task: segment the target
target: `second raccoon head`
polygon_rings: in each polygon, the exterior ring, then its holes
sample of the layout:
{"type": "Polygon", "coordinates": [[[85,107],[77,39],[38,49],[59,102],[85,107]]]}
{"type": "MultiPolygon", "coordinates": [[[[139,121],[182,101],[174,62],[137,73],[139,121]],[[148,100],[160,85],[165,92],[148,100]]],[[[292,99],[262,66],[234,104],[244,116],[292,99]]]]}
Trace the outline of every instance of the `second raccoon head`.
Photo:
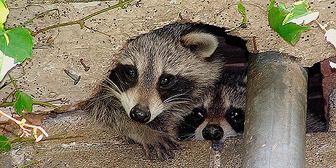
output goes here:
{"type": "Polygon", "coordinates": [[[124,110],[125,110],[129,117],[138,122],[147,123],[151,121],[162,112],[189,103],[192,97],[199,95],[208,85],[212,85],[217,79],[220,74],[224,60],[221,58],[217,58],[210,61],[208,59],[216,49],[218,45],[217,37],[212,34],[200,31],[182,30],[185,29],[184,25],[174,25],[178,28],[165,27],[146,34],[141,35],[128,43],[127,47],[122,50],[121,56],[117,61],[116,67],[111,71],[107,81],[105,82],[110,89],[110,93],[120,101],[124,110]],[[164,29],[169,29],[170,32],[163,33],[164,29]]]}
{"type": "MultiPolygon", "coordinates": [[[[178,124],[177,131],[177,137],[182,140],[187,139],[203,140],[220,141],[222,142],[225,138],[238,135],[243,132],[244,128],[244,121],[245,117],[244,113],[245,103],[245,93],[246,91],[243,80],[243,75],[238,77],[234,77],[235,81],[230,82],[226,81],[224,85],[222,84],[213,89],[210,90],[203,98],[200,104],[196,105],[196,106],[189,115],[186,116],[183,121],[178,124]]],[[[230,78],[225,78],[230,80],[230,78]]]]}

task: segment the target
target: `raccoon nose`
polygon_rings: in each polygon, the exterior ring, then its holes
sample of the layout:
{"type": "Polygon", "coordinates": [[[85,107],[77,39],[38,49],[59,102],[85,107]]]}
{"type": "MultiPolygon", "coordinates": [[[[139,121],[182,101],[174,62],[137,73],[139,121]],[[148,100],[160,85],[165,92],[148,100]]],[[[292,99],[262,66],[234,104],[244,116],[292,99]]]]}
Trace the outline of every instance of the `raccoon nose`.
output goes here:
{"type": "Polygon", "coordinates": [[[149,121],[151,116],[151,115],[148,108],[142,108],[138,105],[135,106],[131,109],[130,114],[131,119],[132,119],[138,122],[145,123],[149,121]]]}
{"type": "Polygon", "coordinates": [[[218,125],[212,124],[207,125],[203,130],[202,133],[204,139],[209,140],[219,140],[223,137],[224,133],[223,129],[218,125]]]}

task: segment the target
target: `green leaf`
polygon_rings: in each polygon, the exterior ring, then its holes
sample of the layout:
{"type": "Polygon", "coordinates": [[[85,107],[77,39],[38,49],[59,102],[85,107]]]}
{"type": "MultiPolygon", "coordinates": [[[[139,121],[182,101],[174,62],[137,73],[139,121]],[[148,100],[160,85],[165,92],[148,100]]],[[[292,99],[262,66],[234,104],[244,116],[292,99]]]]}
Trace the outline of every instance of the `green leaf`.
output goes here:
{"type": "Polygon", "coordinates": [[[15,63],[21,63],[27,58],[31,59],[32,55],[33,40],[30,32],[29,29],[18,27],[20,28],[15,28],[8,30],[1,36],[0,37],[0,50],[6,55],[15,59],[15,63]]]}
{"type": "Polygon", "coordinates": [[[6,22],[7,17],[9,13],[9,11],[7,7],[6,2],[5,0],[0,0],[0,24],[2,24],[6,22]]]}
{"type": "Polygon", "coordinates": [[[0,152],[6,152],[10,151],[11,147],[11,144],[9,140],[6,136],[0,135],[0,152]]]}
{"type": "Polygon", "coordinates": [[[5,55],[0,51],[0,80],[1,82],[9,70],[10,70],[17,64],[13,63],[15,62],[13,58],[8,57],[5,55]]]}
{"type": "Polygon", "coordinates": [[[2,35],[5,31],[4,24],[2,23],[0,23],[0,35],[2,35]]]}
{"type": "Polygon", "coordinates": [[[289,23],[284,25],[282,24],[284,20],[288,13],[288,11],[282,7],[278,7],[275,3],[275,0],[271,0],[271,2],[269,6],[268,7],[268,21],[271,28],[276,32],[287,42],[292,45],[295,45],[298,41],[301,35],[301,33],[310,29],[308,26],[301,26],[293,23],[289,23]]]}
{"type": "Polygon", "coordinates": [[[283,22],[283,25],[288,23],[291,20],[305,16],[311,13],[308,8],[309,8],[308,2],[305,0],[301,1],[298,1],[293,4],[292,7],[288,8],[287,11],[289,12],[286,16],[283,22]]]}
{"type": "Polygon", "coordinates": [[[242,18],[242,24],[247,24],[248,18],[247,20],[246,9],[244,5],[243,6],[242,0],[240,0],[240,2],[238,4],[238,11],[242,16],[243,20],[242,18]]]}
{"type": "Polygon", "coordinates": [[[15,96],[15,100],[14,107],[16,111],[17,114],[19,115],[23,115],[23,111],[30,112],[32,112],[33,105],[33,101],[31,97],[32,96],[30,96],[25,93],[21,91],[16,91],[15,96]]]}

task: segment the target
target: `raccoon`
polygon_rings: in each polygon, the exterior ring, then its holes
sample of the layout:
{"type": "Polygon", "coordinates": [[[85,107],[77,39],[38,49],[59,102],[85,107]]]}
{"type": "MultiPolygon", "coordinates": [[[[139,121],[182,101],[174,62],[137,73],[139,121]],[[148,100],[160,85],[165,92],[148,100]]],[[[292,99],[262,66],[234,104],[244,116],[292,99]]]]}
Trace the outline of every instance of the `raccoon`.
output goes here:
{"type": "MultiPolygon", "coordinates": [[[[180,140],[210,140],[213,142],[212,147],[216,150],[220,150],[222,146],[223,142],[226,138],[236,136],[242,134],[244,130],[246,94],[246,74],[244,70],[240,69],[241,70],[226,70],[222,77],[222,81],[215,87],[211,88],[207,94],[203,97],[202,103],[195,106],[192,110],[189,115],[185,116],[183,120],[179,121],[175,130],[175,136],[180,140]]],[[[307,133],[321,131],[326,131],[327,126],[323,119],[312,112],[308,110],[307,115],[307,133]]]]}
{"type": "Polygon", "coordinates": [[[227,70],[222,75],[222,80],[216,86],[209,89],[200,102],[200,103],[195,106],[190,114],[184,117],[184,120],[180,121],[176,128],[176,135],[179,140],[209,140],[223,142],[226,138],[238,135],[242,133],[244,129],[244,116],[246,88],[246,81],[245,71],[233,71],[227,70]]]}
{"type": "Polygon", "coordinates": [[[126,45],[121,51],[114,67],[103,81],[95,94],[82,105],[83,109],[93,115],[96,120],[105,124],[116,130],[120,135],[142,145],[144,149],[146,156],[151,159],[160,159],[162,160],[173,157],[173,150],[179,146],[174,137],[160,128],[160,124],[163,120],[166,124],[171,120],[167,119],[165,113],[171,116],[182,116],[185,112],[189,111],[190,104],[195,97],[201,97],[207,88],[215,84],[222,72],[224,63],[226,58],[237,56],[244,56],[247,54],[246,41],[238,37],[226,34],[224,28],[198,23],[173,23],[163,27],[138,36],[128,41],[126,45]]]}

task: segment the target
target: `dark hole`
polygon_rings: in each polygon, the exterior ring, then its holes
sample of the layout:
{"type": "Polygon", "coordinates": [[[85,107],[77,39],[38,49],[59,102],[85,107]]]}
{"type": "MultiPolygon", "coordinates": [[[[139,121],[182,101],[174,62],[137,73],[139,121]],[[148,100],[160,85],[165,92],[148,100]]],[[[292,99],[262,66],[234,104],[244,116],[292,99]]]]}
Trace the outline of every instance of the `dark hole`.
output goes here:
{"type": "MultiPolygon", "coordinates": [[[[326,132],[328,129],[328,123],[327,116],[328,112],[325,112],[324,108],[325,104],[323,94],[322,80],[322,76],[320,68],[321,68],[320,63],[316,63],[315,65],[311,67],[306,69],[308,73],[308,91],[307,96],[308,94],[307,101],[307,131],[308,133],[313,132],[326,132]]],[[[235,58],[235,61],[226,65],[226,69],[233,70],[238,70],[247,69],[247,62],[245,58],[235,58]]]]}
{"type": "Polygon", "coordinates": [[[324,100],[323,93],[322,80],[321,67],[320,63],[316,63],[315,65],[309,68],[308,69],[308,98],[307,103],[308,101],[307,110],[307,124],[308,132],[323,132],[327,131],[328,127],[326,117],[326,113],[324,110],[324,100]],[[310,121],[308,117],[311,117],[312,121],[317,121],[313,123],[310,121]]]}

